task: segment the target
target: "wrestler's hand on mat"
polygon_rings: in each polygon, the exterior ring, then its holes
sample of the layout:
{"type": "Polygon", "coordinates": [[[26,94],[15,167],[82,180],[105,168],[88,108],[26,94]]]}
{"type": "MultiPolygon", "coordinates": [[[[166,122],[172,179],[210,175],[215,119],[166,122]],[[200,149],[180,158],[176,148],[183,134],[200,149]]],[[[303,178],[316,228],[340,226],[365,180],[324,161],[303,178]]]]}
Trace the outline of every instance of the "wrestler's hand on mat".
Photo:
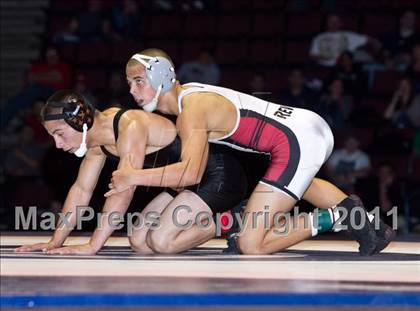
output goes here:
{"type": "Polygon", "coordinates": [[[136,185],[133,180],[133,176],[136,171],[132,165],[131,158],[131,153],[121,160],[121,164],[118,170],[114,171],[112,174],[111,182],[109,185],[110,190],[103,196],[107,197],[125,191],[131,187],[136,185]]]}
{"type": "Polygon", "coordinates": [[[62,246],[60,245],[54,244],[53,242],[50,242],[46,243],[39,243],[31,245],[24,245],[15,249],[15,252],[24,252],[41,251],[45,252],[56,248],[62,246]]]}
{"type": "Polygon", "coordinates": [[[47,254],[54,254],[65,255],[69,254],[86,255],[93,255],[97,253],[97,251],[93,246],[88,243],[88,244],[70,246],[57,248],[47,251],[47,254]]]}

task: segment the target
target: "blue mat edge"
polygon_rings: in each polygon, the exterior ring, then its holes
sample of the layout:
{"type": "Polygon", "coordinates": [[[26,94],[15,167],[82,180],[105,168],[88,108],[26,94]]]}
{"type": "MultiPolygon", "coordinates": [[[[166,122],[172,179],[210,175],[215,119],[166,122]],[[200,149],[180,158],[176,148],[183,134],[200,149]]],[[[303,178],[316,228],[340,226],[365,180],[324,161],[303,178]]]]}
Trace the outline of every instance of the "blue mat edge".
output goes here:
{"type": "Polygon", "coordinates": [[[311,306],[387,306],[420,307],[420,293],[409,293],[381,292],[379,293],[258,293],[210,293],[188,294],[99,294],[91,293],[87,294],[55,295],[0,295],[0,307],[5,308],[48,307],[87,307],[91,306],[112,307],[148,307],[174,306],[178,307],[201,306],[311,306]]]}

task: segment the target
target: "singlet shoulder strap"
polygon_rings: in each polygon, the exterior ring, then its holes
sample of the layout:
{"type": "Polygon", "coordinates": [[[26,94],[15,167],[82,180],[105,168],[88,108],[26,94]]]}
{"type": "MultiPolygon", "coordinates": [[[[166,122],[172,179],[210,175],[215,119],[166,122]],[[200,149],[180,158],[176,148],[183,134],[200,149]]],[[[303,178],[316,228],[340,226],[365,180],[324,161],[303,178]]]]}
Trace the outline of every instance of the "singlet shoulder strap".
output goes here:
{"type": "Polygon", "coordinates": [[[118,157],[111,153],[102,145],[103,146],[100,146],[102,152],[108,157],[115,160],[119,160],[119,157],[118,157]]]}
{"type": "MultiPolygon", "coordinates": [[[[120,109],[115,115],[113,119],[113,129],[114,133],[115,141],[117,141],[119,133],[118,128],[119,130],[119,123],[121,116],[128,110],[126,109],[120,109]]],[[[116,156],[109,152],[104,146],[100,146],[100,147],[102,151],[106,156],[116,160],[119,160],[119,157],[116,156]]]]}
{"type": "Polygon", "coordinates": [[[115,115],[113,121],[113,126],[115,141],[119,140],[118,139],[119,131],[118,132],[119,127],[119,123],[121,116],[128,110],[126,109],[120,109],[115,115]]]}
{"type": "Polygon", "coordinates": [[[189,86],[189,88],[181,91],[178,97],[178,105],[179,113],[183,112],[182,111],[182,98],[187,95],[196,92],[201,92],[206,91],[205,89],[205,85],[198,83],[186,83],[188,84],[184,84],[184,86],[189,86]]]}

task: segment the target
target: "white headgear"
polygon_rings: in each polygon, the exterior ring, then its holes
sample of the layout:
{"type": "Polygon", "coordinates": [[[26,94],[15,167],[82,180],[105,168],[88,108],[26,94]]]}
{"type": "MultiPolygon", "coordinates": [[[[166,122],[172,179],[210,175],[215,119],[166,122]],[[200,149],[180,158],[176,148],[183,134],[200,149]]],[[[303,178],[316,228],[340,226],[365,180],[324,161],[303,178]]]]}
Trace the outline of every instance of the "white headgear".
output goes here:
{"type": "Polygon", "coordinates": [[[169,60],[163,57],[159,56],[153,57],[145,55],[139,54],[135,54],[130,58],[139,62],[145,66],[147,79],[148,79],[151,85],[156,92],[154,97],[151,102],[144,105],[143,108],[146,111],[151,112],[157,109],[158,98],[161,93],[165,93],[171,90],[175,84],[176,80],[176,77],[174,68],[169,60]]]}

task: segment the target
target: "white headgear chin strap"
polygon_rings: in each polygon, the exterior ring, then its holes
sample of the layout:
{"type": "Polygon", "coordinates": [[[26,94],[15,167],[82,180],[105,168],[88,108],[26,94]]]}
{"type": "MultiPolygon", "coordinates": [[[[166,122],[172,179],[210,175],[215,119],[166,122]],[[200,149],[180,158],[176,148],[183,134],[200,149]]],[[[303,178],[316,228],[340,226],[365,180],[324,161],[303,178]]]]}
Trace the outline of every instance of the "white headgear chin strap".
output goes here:
{"type": "Polygon", "coordinates": [[[158,103],[158,98],[161,92],[162,88],[161,84],[152,100],[148,103],[142,106],[143,109],[147,112],[152,112],[156,110],[158,103]]]}
{"type": "Polygon", "coordinates": [[[88,149],[87,148],[86,142],[88,127],[86,123],[84,123],[83,126],[83,132],[82,141],[79,147],[74,153],[77,157],[83,157],[86,153],[88,149]]]}

